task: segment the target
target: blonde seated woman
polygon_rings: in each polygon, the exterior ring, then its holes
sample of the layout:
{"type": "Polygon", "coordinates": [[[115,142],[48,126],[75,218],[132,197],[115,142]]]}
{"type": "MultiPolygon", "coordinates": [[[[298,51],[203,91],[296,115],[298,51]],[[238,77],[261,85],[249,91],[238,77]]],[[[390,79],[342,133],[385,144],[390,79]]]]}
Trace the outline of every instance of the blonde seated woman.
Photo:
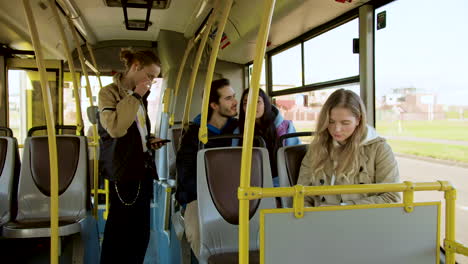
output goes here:
{"type": "MultiPolygon", "coordinates": [[[[365,106],[359,96],[352,91],[341,89],[331,94],[324,105],[320,113],[316,129],[316,134],[302,162],[297,183],[305,186],[339,185],[386,183],[395,183],[399,182],[398,166],[391,148],[386,142],[384,138],[378,136],[374,128],[367,125],[365,106]]],[[[391,203],[400,202],[400,195],[396,193],[376,193],[372,194],[348,194],[305,197],[305,206],[316,206],[339,205],[391,203]]]]}

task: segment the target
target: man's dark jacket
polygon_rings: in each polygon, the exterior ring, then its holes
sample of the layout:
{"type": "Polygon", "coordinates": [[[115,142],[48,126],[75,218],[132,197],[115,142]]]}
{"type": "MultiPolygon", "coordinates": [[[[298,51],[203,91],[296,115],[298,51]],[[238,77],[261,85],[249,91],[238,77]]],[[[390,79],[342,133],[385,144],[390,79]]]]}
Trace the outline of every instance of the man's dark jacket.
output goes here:
{"type": "MultiPolygon", "coordinates": [[[[182,137],[180,147],[177,153],[176,161],[177,171],[177,185],[176,198],[180,204],[184,206],[192,201],[197,200],[197,154],[199,146],[198,136],[200,125],[200,114],[194,120],[182,137]]],[[[234,118],[230,118],[223,128],[220,130],[208,124],[208,137],[224,134],[232,134],[235,129],[238,125],[238,120],[234,118]]],[[[232,146],[232,139],[219,139],[217,140],[209,140],[207,144],[205,144],[205,148],[232,146]]]]}

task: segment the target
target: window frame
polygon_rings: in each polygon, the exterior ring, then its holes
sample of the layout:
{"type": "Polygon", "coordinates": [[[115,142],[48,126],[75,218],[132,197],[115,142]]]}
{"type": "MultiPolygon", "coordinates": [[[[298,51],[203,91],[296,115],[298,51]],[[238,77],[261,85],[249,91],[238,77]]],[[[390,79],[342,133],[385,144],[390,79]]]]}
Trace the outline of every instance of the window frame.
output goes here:
{"type": "MultiPolygon", "coordinates": [[[[304,42],[305,42],[334,29],[350,21],[359,17],[359,7],[344,13],[344,14],[309,31],[300,36],[277,47],[265,53],[265,77],[267,94],[271,97],[273,97],[319,90],[341,85],[356,83],[360,83],[360,76],[358,75],[337,79],[305,85],[305,75],[304,42]],[[301,51],[302,82],[301,86],[286,89],[279,91],[273,91],[273,87],[272,56],[276,55],[297,45],[300,45],[301,51]]],[[[250,62],[245,65],[248,74],[248,69],[254,62],[250,62]]],[[[246,87],[250,87],[250,84],[246,87]]]]}

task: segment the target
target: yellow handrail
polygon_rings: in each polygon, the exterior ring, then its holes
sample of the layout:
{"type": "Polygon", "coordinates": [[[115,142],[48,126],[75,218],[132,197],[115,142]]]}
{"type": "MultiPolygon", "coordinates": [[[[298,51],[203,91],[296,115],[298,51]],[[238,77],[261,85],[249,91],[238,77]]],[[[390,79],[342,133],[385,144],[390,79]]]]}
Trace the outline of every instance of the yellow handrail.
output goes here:
{"type": "Polygon", "coordinates": [[[198,49],[196,55],[192,72],[190,77],[188,90],[187,93],[185,106],[184,111],[183,119],[182,121],[183,129],[187,131],[189,124],[188,118],[189,120],[190,109],[192,98],[194,88],[198,70],[202,55],[204,49],[211,29],[214,22],[214,18],[218,8],[215,7],[214,12],[210,16],[208,20],[207,25],[204,30],[202,34],[202,38],[198,49]]]}
{"type": "MultiPolygon", "coordinates": [[[[82,49],[81,48],[76,30],[70,17],[67,17],[67,20],[77,49],[82,70],[85,77],[86,83],[86,94],[89,100],[90,107],[93,107],[92,92],[91,88],[88,74],[82,49]]],[[[94,193],[97,193],[98,177],[97,173],[98,165],[98,161],[95,156],[93,166],[94,170],[94,193]]],[[[94,200],[93,215],[97,220],[98,214],[98,199],[97,195],[94,195],[94,200]]],[[[97,130],[97,126],[93,123],[93,140],[96,145],[98,141],[97,130]]],[[[88,44],[88,48],[91,54],[92,54],[92,50],[88,44]]],[[[93,59],[93,63],[95,63],[94,56],[95,55],[90,55],[93,59]]],[[[93,66],[97,69],[97,65],[93,66]]],[[[97,148],[95,145],[95,151],[97,148]]],[[[95,153],[97,156],[97,151],[95,153]]],[[[98,77],[100,80],[99,76],[98,77]]]]}
{"type": "MultiPolygon", "coordinates": [[[[251,159],[252,155],[253,138],[257,103],[259,92],[259,85],[264,55],[275,3],[275,0],[265,0],[263,10],[262,18],[256,44],[256,52],[253,67],[253,71],[248,99],[246,119],[245,122],[245,130],[243,136],[243,144],[241,164],[241,175],[239,191],[243,189],[248,189],[250,185],[251,159]]],[[[239,199],[239,263],[244,264],[249,263],[249,200],[239,199]]]]}
{"type": "MultiPolygon", "coordinates": [[[[73,23],[70,17],[67,16],[67,21],[71,30],[73,39],[76,44],[76,48],[78,52],[80,62],[83,74],[84,74],[86,82],[86,96],[91,99],[91,87],[88,74],[85,63],[85,60],[81,47],[77,33],[73,23]]],[[[92,99],[91,101],[91,107],[92,105],[92,99]]]]}
{"type": "Polygon", "coordinates": [[[172,126],[174,125],[174,114],[177,102],[177,98],[180,87],[180,84],[187,59],[192,49],[195,44],[195,42],[194,38],[193,38],[188,41],[188,42],[187,46],[185,50],[183,58],[179,67],[179,69],[175,85],[174,94],[170,99],[171,102],[170,109],[171,116],[169,120],[169,125],[172,126]]]}
{"type": "Polygon", "coordinates": [[[105,180],[105,188],[106,194],[105,198],[106,208],[103,214],[103,218],[106,219],[107,219],[109,210],[109,181],[107,180],[105,180]]]}
{"type": "MultiPolygon", "coordinates": [[[[99,193],[98,190],[99,180],[98,182],[99,176],[99,162],[97,154],[99,147],[99,138],[97,126],[96,124],[92,124],[93,130],[93,135],[94,149],[95,157],[93,161],[93,173],[94,177],[93,179],[94,193],[99,193]]],[[[88,42],[86,43],[90,57],[91,55],[93,65],[96,70],[96,75],[99,84],[99,88],[102,89],[102,84],[100,76],[100,72],[97,65],[94,54],[93,50],[90,44],[88,42]]],[[[94,204],[93,213],[97,220],[98,214],[98,195],[93,195],[94,204]]],[[[93,106],[92,97],[92,92],[91,90],[89,99],[90,101],[90,105],[93,106]]],[[[106,204],[106,211],[108,208],[108,204],[106,204]]],[[[109,195],[107,189],[106,195],[109,195]]]]}
{"type": "MultiPolygon", "coordinates": [[[[319,186],[306,186],[298,185],[291,187],[268,188],[254,187],[238,188],[238,199],[241,201],[246,201],[272,197],[294,197],[293,207],[297,218],[302,217],[304,213],[303,201],[305,196],[329,195],[344,194],[369,193],[403,192],[403,202],[405,209],[409,208],[413,208],[413,199],[415,191],[441,191],[445,192],[446,222],[445,238],[444,242],[446,253],[446,264],[455,264],[455,253],[468,255],[468,248],[455,241],[455,213],[456,189],[448,182],[442,180],[437,182],[428,182],[416,183],[410,182],[387,184],[373,184],[351,185],[319,186]]],[[[247,240],[248,238],[248,228],[247,230],[247,240]]],[[[240,248],[239,254],[242,249],[240,248]]]]}
{"type": "Polygon", "coordinates": [[[51,239],[50,264],[58,264],[58,248],[59,244],[58,219],[59,216],[58,211],[59,202],[58,197],[58,170],[57,151],[55,127],[55,123],[53,113],[53,106],[44,63],[41,46],[33,13],[28,0],[23,0],[24,9],[31,36],[32,41],[35,52],[37,64],[39,69],[43,102],[46,119],[48,139],[50,166],[50,194],[51,200],[50,204],[51,210],[50,216],[51,226],[51,239]]]}
{"type": "Polygon", "coordinates": [[[97,71],[96,72],[96,76],[98,80],[100,89],[102,89],[102,84],[100,76],[100,72],[97,66],[97,61],[96,61],[92,47],[89,43],[90,42],[86,42],[87,47],[92,61],[92,63],[94,67],[97,71]]]}
{"type": "Polygon", "coordinates": [[[206,144],[208,140],[207,122],[211,83],[212,81],[218,53],[221,40],[228,17],[232,6],[233,0],[226,0],[224,4],[223,10],[221,11],[215,38],[214,37],[211,53],[205,81],[205,85],[204,89],[203,98],[201,118],[201,123],[198,136],[200,141],[206,144]]]}
{"type": "Polygon", "coordinates": [[[55,0],[49,0],[53,15],[58,26],[61,38],[64,48],[70,70],[72,74],[73,87],[74,87],[73,91],[76,103],[76,116],[77,130],[77,134],[83,130],[83,126],[82,113],[79,90],[80,88],[76,76],[76,72],[72,56],[69,48],[69,44],[67,39],[65,33],[62,22],[60,19],[55,2],[55,0]]]}
{"type": "MultiPolygon", "coordinates": [[[[103,219],[107,219],[109,208],[109,186],[108,181],[109,180],[105,179],[105,185],[104,190],[99,189],[98,194],[105,194],[105,210],[103,214],[103,219]]],[[[93,130],[94,134],[93,141],[96,143],[94,144],[95,150],[95,154],[97,155],[99,147],[99,138],[97,126],[93,124],[93,130]]],[[[99,163],[96,155],[94,161],[94,176],[95,174],[94,182],[94,186],[98,185],[99,163]]],[[[94,54],[93,50],[91,45],[87,42],[86,44],[93,63],[95,69],[98,69],[97,63],[94,54]]],[[[100,76],[100,71],[98,70],[96,74],[99,84],[99,88],[101,89],[103,88],[102,83],[100,76]]],[[[94,202],[97,209],[98,201],[97,197],[95,197],[94,202]]],[[[95,186],[95,190],[98,188],[95,186]]],[[[96,213],[97,216],[97,210],[96,213]]]]}

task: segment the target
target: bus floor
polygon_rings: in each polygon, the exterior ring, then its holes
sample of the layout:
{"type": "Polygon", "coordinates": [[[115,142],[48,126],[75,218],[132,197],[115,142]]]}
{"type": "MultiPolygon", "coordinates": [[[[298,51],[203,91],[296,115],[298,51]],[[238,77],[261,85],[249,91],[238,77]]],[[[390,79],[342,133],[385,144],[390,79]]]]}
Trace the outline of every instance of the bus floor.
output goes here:
{"type": "MultiPolygon", "coordinates": [[[[432,182],[442,180],[451,182],[457,188],[456,213],[456,240],[466,246],[468,245],[468,228],[466,228],[466,223],[468,223],[468,168],[442,164],[434,162],[404,157],[397,157],[397,161],[399,165],[401,181],[426,182],[432,182]]],[[[444,194],[441,192],[415,192],[415,202],[432,201],[444,201],[444,194]]],[[[444,240],[445,222],[445,216],[444,203],[442,203],[441,228],[441,240],[444,240]]],[[[460,264],[468,264],[468,257],[457,255],[457,262],[460,264]]]]}

